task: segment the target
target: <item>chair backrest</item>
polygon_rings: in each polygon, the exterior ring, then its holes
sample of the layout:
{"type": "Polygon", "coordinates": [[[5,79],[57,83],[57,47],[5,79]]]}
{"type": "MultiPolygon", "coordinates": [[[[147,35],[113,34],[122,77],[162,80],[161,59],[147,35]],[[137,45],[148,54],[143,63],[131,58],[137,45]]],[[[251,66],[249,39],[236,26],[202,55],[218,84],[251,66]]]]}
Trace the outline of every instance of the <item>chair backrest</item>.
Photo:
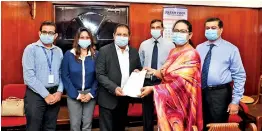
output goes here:
{"type": "Polygon", "coordinates": [[[260,100],[262,95],[262,75],[260,75],[260,76],[257,89],[257,95],[254,103],[253,104],[253,105],[257,104],[260,100]]]}
{"type": "MultiPolygon", "coordinates": [[[[210,129],[207,131],[240,131],[239,126],[239,124],[237,123],[211,123],[206,126],[210,129]]],[[[250,124],[246,125],[246,129],[247,127],[249,131],[258,131],[257,128],[257,126],[253,123],[248,123],[250,124]]]]}
{"type": "Polygon", "coordinates": [[[16,97],[22,99],[24,98],[26,89],[26,85],[22,84],[9,84],[7,85],[6,85],[3,87],[2,100],[4,100],[11,96],[14,97],[16,97]]]}
{"type": "Polygon", "coordinates": [[[210,129],[207,131],[240,131],[239,127],[237,126],[240,124],[236,123],[211,123],[206,126],[210,129]]]}

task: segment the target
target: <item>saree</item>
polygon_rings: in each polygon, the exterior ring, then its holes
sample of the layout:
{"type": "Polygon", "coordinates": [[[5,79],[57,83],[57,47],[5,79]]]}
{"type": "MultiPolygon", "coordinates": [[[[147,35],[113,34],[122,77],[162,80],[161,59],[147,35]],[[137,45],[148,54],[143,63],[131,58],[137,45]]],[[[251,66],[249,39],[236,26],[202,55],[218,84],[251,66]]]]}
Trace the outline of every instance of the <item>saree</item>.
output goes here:
{"type": "Polygon", "coordinates": [[[175,48],[171,50],[167,59],[161,70],[162,79],[162,83],[154,86],[154,97],[157,114],[158,120],[158,124],[161,131],[193,131],[192,126],[197,126],[198,130],[203,130],[202,108],[201,85],[201,67],[199,54],[197,52],[192,46],[188,44],[180,49],[175,48]]]}

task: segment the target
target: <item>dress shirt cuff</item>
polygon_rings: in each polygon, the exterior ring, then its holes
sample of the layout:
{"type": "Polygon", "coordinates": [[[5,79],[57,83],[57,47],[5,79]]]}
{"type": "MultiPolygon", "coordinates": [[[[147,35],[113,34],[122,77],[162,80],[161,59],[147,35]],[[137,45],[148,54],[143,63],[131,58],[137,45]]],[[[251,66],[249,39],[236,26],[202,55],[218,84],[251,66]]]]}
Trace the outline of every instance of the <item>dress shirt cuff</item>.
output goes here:
{"type": "MultiPolygon", "coordinates": [[[[108,89],[109,93],[116,95],[115,92],[116,88],[120,86],[115,86],[114,88],[113,86],[113,91],[111,87],[110,89],[109,87],[109,91],[108,89]]],[[[122,87],[120,87],[120,88],[121,88],[122,87]]]]}
{"type": "Polygon", "coordinates": [[[80,100],[80,98],[81,94],[79,93],[77,98],[75,99],[80,100]]]}
{"type": "Polygon", "coordinates": [[[94,98],[92,94],[91,93],[87,93],[92,97],[90,98],[94,98]]]}
{"type": "Polygon", "coordinates": [[[233,98],[231,103],[234,104],[235,104],[239,105],[240,99],[241,98],[233,98]]]}
{"type": "Polygon", "coordinates": [[[57,90],[58,91],[63,93],[63,85],[59,84],[59,86],[57,90]]]}
{"type": "Polygon", "coordinates": [[[44,98],[46,98],[49,94],[50,93],[46,90],[40,93],[39,94],[44,98]]]}

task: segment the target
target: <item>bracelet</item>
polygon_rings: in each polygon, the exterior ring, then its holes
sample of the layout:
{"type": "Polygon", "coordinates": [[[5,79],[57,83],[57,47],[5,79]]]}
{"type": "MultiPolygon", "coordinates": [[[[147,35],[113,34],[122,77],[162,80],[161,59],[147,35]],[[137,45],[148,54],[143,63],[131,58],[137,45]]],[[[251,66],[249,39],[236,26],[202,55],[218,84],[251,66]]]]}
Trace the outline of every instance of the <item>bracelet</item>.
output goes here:
{"type": "Polygon", "coordinates": [[[155,75],[155,71],[150,75],[150,79],[153,80],[153,78],[155,75]]]}

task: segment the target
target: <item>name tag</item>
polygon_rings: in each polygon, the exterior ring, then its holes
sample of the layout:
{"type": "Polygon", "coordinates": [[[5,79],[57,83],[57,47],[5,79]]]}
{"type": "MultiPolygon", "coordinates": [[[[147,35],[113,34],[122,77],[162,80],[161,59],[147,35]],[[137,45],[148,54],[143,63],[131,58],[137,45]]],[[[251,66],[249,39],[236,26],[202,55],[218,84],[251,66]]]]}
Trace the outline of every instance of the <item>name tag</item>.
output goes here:
{"type": "Polygon", "coordinates": [[[54,75],[49,75],[48,78],[48,82],[49,84],[53,84],[54,82],[54,75]]]}

